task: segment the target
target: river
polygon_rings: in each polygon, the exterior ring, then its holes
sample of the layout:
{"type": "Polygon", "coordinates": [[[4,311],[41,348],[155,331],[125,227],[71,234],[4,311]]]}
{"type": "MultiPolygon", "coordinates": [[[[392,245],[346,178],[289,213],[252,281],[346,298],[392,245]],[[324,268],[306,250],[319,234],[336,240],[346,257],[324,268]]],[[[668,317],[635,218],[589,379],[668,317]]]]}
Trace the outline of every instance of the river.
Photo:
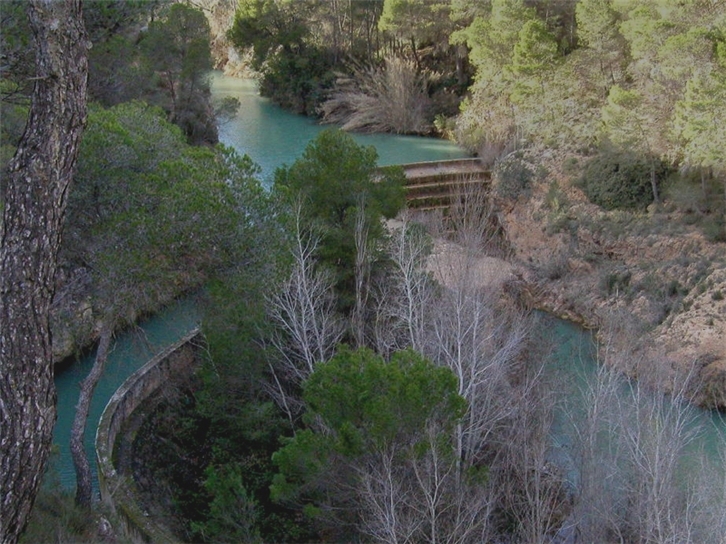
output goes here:
{"type": "MultiPolygon", "coordinates": [[[[216,98],[235,97],[241,102],[238,115],[228,122],[222,123],[219,129],[219,137],[221,142],[236,149],[240,154],[246,154],[262,168],[262,180],[269,185],[276,168],[285,164],[291,164],[304,150],[309,141],[315,138],[327,126],[318,124],[312,119],[305,116],[292,114],[279,108],[266,99],[259,96],[255,82],[251,80],[232,78],[215,71],[212,77],[213,94],[216,98]]],[[[376,147],[379,166],[461,158],[469,156],[463,149],[448,141],[432,138],[383,134],[351,134],[358,144],[376,147]]]]}
{"type": "MultiPolygon", "coordinates": [[[[217,99],[233,95],[241,104],[238,114],[220,127],[220,141],[251,157],[261,168],[263,182],[269,186],[276,167],[293,162],[302,152],[309,141],[325,128],[315,124],[311,119],[281,110],[257,94],[254,82],[232,78],[216,73],[212,76],[213,94],[217,99]]],[[[193,299],[186,299],[172,306],[157,316],[141,324],[139,329],[122,334],[117,338],[104,375],[94,396],[85,441],[87,450],[92,460],[95,428],[104,406],[117,387],[156,352],[195,326],[199,317],[193,299]]],[[[576,406],[575,411],[583,411],[584,396],[596,373],[597,365],[592,334],[564,321],[547,318],[551,338],[557,349],[549,369],[557,375],[556,383],[565,397],[576,406]]],[[[62,488],[74,488],[75,480],[68,444],[72,419],[78,393],[78,384],[92,365],[92,354],[55,376],[58,393],[58,419],[55,431],[54,470],[50,471],[50,480],[59,480],[62,488]]],[[[353,135],[359,143],[377,147],[380,165],[460,158],[467,156],[465,151],[450,142],[428,138],[386,135],[353,135]]],[[[689,449],[692,463],[705,455],[715,461],[723,451],[726,426],[718,414],[705,411],[694,411],[688,423],[698,436],[689,449]]],[[[571,447],[568,437],[572,431],[571,422],[560,416],[556,436],[565,457],[571,447]]],[[[95,471],[93,486],[97,486],[95,471]]]]}
{"type": "MultiPolygon", "coordinates": [[[[117,336],[110,352],[104,373],[98,384],[91,404],[85,438],[85,447],[91,463],[94,489],[98,490],[94,444],[96,427],[107,402],[113,394],[133,372],[168,345],[178,340],[198,324],[199,316],[193,297],[189,297],[172,304],[154,317],[141,322],[138,327],[123,332],[117,336]]],[[[69,447],[70,433],[79,392],[79,384],[92,368],[95,352],[90,352],[77,362],[57,372],[55,378],[58,401],[58,416],[54,431],[54,446],[51,469],[46,483],[69,489],[75,489],[75,474],[69,447]]]]}
{"type": "MultiPolygon", "coordinates": [[[[261,176],[264,183],[270,185],[275,167],[292,163],[303,151],[309,141],[325,128],[309,118],[284,111],[258,95],[254,81],[232,78],[214,72],[212,76],[213,95],[218,98],[234,96],[241,102],[237,116],[220,126],[220,141],[251,157],[262,169],[261,176]]],[[[94,446],[95,428],[106,404],[113,393],[130,375],[164,347],[180,338],[197,324],[199,316],[192,299],[187,299],[171,306],[153,318],[141,323],[139,328],[119,335],[110,354],[106,369],[93,397],[84,444],[90,459],[95,460],[94,446]]],[[[58,483],[67,490],[75,487],[75,475],[68,443],[79,390],[79,384],[91,368],[94,354],[90,353],[75,364],[58,372],[56,376],[56,385],[58,393],[58,419],[55,427],[53,464],[47,482],[58,483]]],[[[430,138],[388,135],[353,135],[358,143],[375,146],[379,155],[379,165],[386,165],[433,160],[453,159],[467,156],[465,151],[451,142],[430,138]]],[[[93,488],[97,490],[97,477],[93,461],[93,488]]]]}

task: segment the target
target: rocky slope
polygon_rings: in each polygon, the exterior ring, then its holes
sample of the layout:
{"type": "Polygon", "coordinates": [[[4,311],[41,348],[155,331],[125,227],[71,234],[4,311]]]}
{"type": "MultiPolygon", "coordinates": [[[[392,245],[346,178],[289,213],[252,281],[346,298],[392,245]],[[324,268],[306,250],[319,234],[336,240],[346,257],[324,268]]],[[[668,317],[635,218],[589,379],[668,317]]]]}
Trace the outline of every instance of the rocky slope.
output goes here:
{"type": "Polygon", "coordinates": [[[590,203],[573,183],[576,172],[566,175],[557,166],[560,162],[540,154],[520,158],[536,175],[516,194],[497,198],[499,217],[511,250],[509,261],[519,269],[526,281],[527,293],[536,305],[560,316],[599,330],[604,362],[615,366],[632,376],[667,390],[675,380],[692,379],[693,401],[704,406],[726,408],[726,252],[723,244],[708,242],[696,227],[690,226],[682,215],[664,208],[651,210],[647,213],[623,212],[606,212],[590,203]]]}

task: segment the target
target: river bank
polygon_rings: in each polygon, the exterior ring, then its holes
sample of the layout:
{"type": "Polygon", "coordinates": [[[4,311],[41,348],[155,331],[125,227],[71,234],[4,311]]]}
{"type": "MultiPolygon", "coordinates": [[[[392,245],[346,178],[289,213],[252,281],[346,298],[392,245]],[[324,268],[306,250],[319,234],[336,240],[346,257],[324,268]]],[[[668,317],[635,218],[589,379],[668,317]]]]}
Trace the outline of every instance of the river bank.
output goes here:
{"type": "Polygon", "coordinates": [[[699,406],[722,409],[726,407],[726,268],[722,244],[711,242],[682,215],[666,207],[650,208],[648,212],[605,211],[589,202],[575,183],[578,173],[562,172],[561,161],[549,160],[546,152],[534,150],[524,160],[547,174],[534,178],[526,190],[512,198],[495,197],[498,216],[509,250],[508,263],[517,269],[524,295],[533,306],[598,332],[602,362],[650,385],[667,390],[675,377],[690,375],[693,382],[691,399],[699,406]]]}
{"type": "MultiPolygon", "coordinates": [[[[123,310],[118,312],[117,331],[129,330],[131,334],[121,334],[116,348],[111,354],[103,379],[96,392],[89,418],[89,428],[95,425],[108,399],[127,377],[151,358],[156,350],[165,346],[165,340],[157,340],[157,333],[163,338],[165,323],[169,326],[169,344],[196,325],[200,312],[190,296],[206,279],[199,274],[191,273],[184,277],[190,281],[179,283],[179,276],[163,285],[135,285],[137,289],[150,291],[139,297],[129,297],[123,310]],[[143,305],[135,303],[140,299],[145,301],[143,305]]],[[[92,347],[99,335],[101,310],[93,306],[93,284],[90,272],[82,268],[66,268],[59,274],[52,319],[54,361],[58,363],[56,375],[59,413],[54,438],[59,447],[58,464],[62,488],[70,488],[76,483],[67,443],[75,405],[78,398],[78,384],[85,376],[92,365],[94,353],[92,347]]],[[[258,95],[254,81],[236,79],[215,73],[213,89],[216,97],[233,96],[241,101],[240,114],[220,127],[220,138],[224,144],[235,148],[238,153],[248,155],[262,167],[261,177],[269,183],[276,167],[293,162],[302,152],[309,141],[325,128],[316,124],[310,119],[283,111],[258,95]]],[[[371,135],[358,138],[359,143],[376,146],[382,166],[412,161],[448,159],[466,157],[467,152],[448,141],[389,135],[371,135]]],[[[87,452],[92,453],[92,432],[87,432],[86,443],[87,452]]]]}

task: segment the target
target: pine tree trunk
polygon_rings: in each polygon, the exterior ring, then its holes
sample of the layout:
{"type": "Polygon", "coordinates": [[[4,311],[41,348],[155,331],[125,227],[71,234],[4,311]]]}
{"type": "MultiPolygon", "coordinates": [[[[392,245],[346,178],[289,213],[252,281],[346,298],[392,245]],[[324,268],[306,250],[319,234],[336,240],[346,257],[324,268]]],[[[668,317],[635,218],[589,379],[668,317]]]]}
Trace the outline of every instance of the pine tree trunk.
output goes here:
{"type": "Polygon", "coordinates": [[[75,503],[82,508],[90,509],[92,497],[92,487],[90,463],[85,451],[84,440],[87,420],[91,402],[96,386],[102,375],[108,356],[112,334],[112,329],[106,325],[101,332],[99,344],[93,366],[86,378],[81,382],[78,402],[71,431],[70,447],[76,476],[76,490],[75,503]]]}
{"type": "Polygon", "coordinates": [[[48,459],[56,414],[49,321],[49,313],[55,286],[57,259],[68,192],[75,168],[79,145],[86,117],[87,51],[88,46],[81,13],[81,0],[28,0],[27,8],[36,47],[36,75],[28,121],[17,150],[9,165],[4,195],[3,223],[0,227],[0,386],[0,543],[15,543],[26,524],[48,459]]]}

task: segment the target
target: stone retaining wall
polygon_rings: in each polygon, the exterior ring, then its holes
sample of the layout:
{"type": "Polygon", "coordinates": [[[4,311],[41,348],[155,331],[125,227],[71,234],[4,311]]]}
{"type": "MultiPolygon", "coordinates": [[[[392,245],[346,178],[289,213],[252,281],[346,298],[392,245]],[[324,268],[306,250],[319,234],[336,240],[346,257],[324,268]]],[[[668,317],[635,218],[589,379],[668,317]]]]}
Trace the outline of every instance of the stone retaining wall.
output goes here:
{"type": "Polygon", "coordinates": [[[97,430],[95,443],[101,499],[117,516],[122,524],[121,531],[133,542],[173,542],[177,541],[166,529],[155,524],[139,507],[135,495],[135,487],[132,476],[118,473],[116,468],[115,457],[116,444],[124,429],[125,424],[135,410],[169,380],[170,376],[191,375],[198,367],[200,359],[197,352],[201,343],[201,332],[196,328],[176,343],[170,346],[153,358],[128,378],[110,399],[103,413],[97,430]]]}

